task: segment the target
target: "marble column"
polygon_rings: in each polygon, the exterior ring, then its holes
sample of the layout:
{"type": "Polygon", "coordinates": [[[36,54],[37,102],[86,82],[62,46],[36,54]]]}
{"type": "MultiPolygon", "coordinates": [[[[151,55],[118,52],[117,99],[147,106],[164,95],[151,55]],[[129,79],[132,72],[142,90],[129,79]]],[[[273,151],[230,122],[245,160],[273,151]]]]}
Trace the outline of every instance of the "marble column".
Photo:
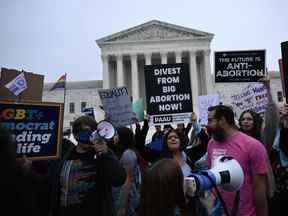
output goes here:
{"type": "Polygon", "coordinates": [[[151,65],[152,59],[152,53],[146,53],[144,54],[145,58],[145,65],[151,65]]]}
{"type": "Polygon", "coordinates": [[[178,63],[182,63],[182,52],[180,51],[176,51],[175,54],[175,62],[178,63]]]}
{"type": "Polygon", "coordinates": [[[194,50],[190,50],[192,51],[189,51],[189,55],[190,71],[190,78],[192,94],[193,106],[193,111],[198,114],[199,114],[198,105],[199,87],[198,86],[199,81],[197,72],[196,59],[196,53],[194,50]]]}
{"type": "Polygon", "coordinates": [[[162,52],[160,53],[161,57],[161,64],[167,64],[167,52],[162,52]]]}
{"type": "Polygon", "coordinates": [[[206,84],[207,94],[211,94],[213,91],[213,85],[211,72],[210,55],[210,50],[204,50],[203,52],[204,58],[203,56],[204,62],[204,69],[205,77],[206,79],[205,78],[206,84]]]}
{"type": "Polygon", "coordinates": [[[138,67],[137,58],[137,54],[131,54],[131,74],[132,90],[131,88],[132,93],[133,101],[135,101],[139,99],[139,78],[138,67]]]}
{"type": "Polygon", "coordinates": [[[117,87],[121,87],[125,85],[124,82],[124,77],[123,62],[123,55],[116,55],[117,69],[117,87]]]}
{"type": "Polygon", "coordinates": [[[109,56],[107,55],[103,55],[101,56],[102,60],[103,74],[103,88],[105,89],[109,89],[111,84],[109,83],[111,83],[110,78],[109,63],[109,56]]]}

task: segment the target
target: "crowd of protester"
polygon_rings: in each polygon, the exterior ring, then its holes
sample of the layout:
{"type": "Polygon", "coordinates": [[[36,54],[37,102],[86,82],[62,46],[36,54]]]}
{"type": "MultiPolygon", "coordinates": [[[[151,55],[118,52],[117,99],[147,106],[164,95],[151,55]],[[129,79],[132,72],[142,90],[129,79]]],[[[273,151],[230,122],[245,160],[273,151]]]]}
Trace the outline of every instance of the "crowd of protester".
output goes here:
{"type": "Polygon", "coordinates": [[[96,130],[97,123],[92,117],[82,116],[74,121],[71,133],[77,142],[76,145],[67,138],[68,134],[63,135],[61,156],[57,160],[41,161],[30,161],[25,155],[21,158],[16,158],[14,141],[11,133],[0,125],[0,157],[3,175],[0,181],[3,189],[3,211],[25,215],[74,216],[78,215],[125,216],[164,216],[175,215],[206,216],[229,215],[254,216],[277,215],[277,212],[284,212],[288,194],[288,105],[284,104],[279,109],[272,99],[269,82],[265,82],[268,92],[268,103],[266,111],[262,116],[250,110],[245,111],[241,114],[239,119],[235,122],[235,115],[231,107],[226,105],[216,105],[208,109],[208,125],[199,125],[196,114],[192,113],[191,122],[187,124],[156,126],[150,144],[146,143],[148,131],[153,127],[149,125],[149,116],[145,117],[143,124],[135,121],[135,130],[131,127],[124,127],[116,128],[116,133],[113,139],[108,140],[102,139],[90,140],[88,135],[96,130]],[[195,172],[211,168],[215,159],[221,155],[226,155],[235,158],[242,167],[244,174],[244,182],[239,191],[235,192],[228,192],[220,189],[221,198],[217,196],[213,188],[209,190],[191,197],[185,195],[184,178],[195,172]]]}

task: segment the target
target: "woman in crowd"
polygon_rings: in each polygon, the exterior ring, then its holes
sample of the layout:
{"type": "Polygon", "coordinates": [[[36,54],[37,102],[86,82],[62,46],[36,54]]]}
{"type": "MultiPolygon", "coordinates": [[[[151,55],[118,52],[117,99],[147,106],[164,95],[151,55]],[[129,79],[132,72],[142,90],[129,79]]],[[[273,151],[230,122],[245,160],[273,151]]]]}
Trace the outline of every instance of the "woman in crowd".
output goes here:
{"type": "Polygon", "coordinates": [[[139,212],[139,216],[174,216],[178,208],[179,215],[188,215],[186,203],[183,188],[183,174],[179,165],[175,160],[167,159],[162,159],[156,163],[152,166],[144,177],[141,187],[140,194],[141,192],[141,199],[139,212]]]}
{"type": "Polygon", "coordinates": [[[117,216],[132,216],[136,214],[136,211],[139,206],[140,198],[139,192],[140,176],[140,170],[138,162],[138,158],[135,149],[135,138],[133,133],[131,129],[124,127],[120,127],[117,131],[118,136],[115,142],[114,151],[118,157],[122,166],[125,168],[127,176],[124,184],[120,187],[113,189],[113,197],[114,197],[117,216]]]}
{"type": "MultiPolygon", "coordinates": [[[[270,82],[269,78],[264,78],[259,81],[262,81],[267,90],[268,103],[264,115],[264,122],[261,116],[257,113],[250,110],[242,112],[239,119],[239,130],[263,143],[267,151],[267,154],[270,155],[272,148],[273,143],[275,138],[277,129],[279,124],[279,120],[278,109],[272,98],[270,86],[270,82]]],[[[267,161],[268,165],[267,182],[267,196],[269,199],[273,197],[275,190],[275,182],[273,173],[270,161],[267,161]]]]}
{"type": "Polygon", "coordinates": [[[144,145],[137,145],[137,148],[142,157],[147,161],[151,163],[153,163],[163,158],[171,158],[178,162],[179,166],[180,165],[183,172],[184,176],[188,176],[189,175],[191,171],[192,163],[187,156],[183,150],[184,150],[184,145],[182,139],[182,134],[176,129],[171,129],[164,135],[163,140],[162,150],[160,151],[155,150],[148,148],[144,145]]]}
{"type": "Polygon", "coordinates": [[[263,120],[259,114],[254,112],[254,111],[249,110],[241,113],[239,120],[239,126],[240,126],[239,130],[244,133],[256,139],[261,142],[262,142],[261,134],[262,130],[262,126],[263,120]]]}
{"type": "Polygon", "coordinates": [[[270,211],[271,211],[271,215],[276,212],[286,212],[286,206],[288,194],[288,137],[288,106],[287,104],[280,108],[280,126],[278,129],[277,133],[270,156],[276,182],[276,189],[275,194],[271,202],[271,206],[270,211]]]}
{"type": "Polygon", "coordinates": [[[95,120],[88,116],[81,116],[73,122],[72,132],[78,144],[69,149],[68,150],[57,164],[57,168],[53,174],[50,210],[52,215],[70,216],[89,215],[93,213],[100,216],[113,216],[113,211],[112,187],[120,187],[125,181],[126,177],[126,173],[124,168],[111,150],[109,149],[106,140],[100,139],[90,140],[90,136],[97,128],[97,124],[95,120]]]}
{"type": "Polygon", "coordinates": [[[273,100],[270,87],[270,82],[269,78],[264,78],[260,80],[266,88],[267,92],[268,103],[264,115],[264,121],[258,113],[248,110],[241,113],[239,120],[240,131],[241,131],[251,136],[264,144],[269,155],[272,148],[273,142],[275,138],[277,129],[279,124],[279,119],[278,110],[277,106],[273,100]]]}
{"type": "Polygon", "coordinates": [[[161,151],[154,150],[145,146],[143,142],[137,144],[137,149],[142,157],[148,162],[153,163],[160,159],[167,158],[171,158],[178,162],[183,172],[184,176],[188,176],[193,168],[195,162],[203,156],[206,152],[207,147],[208,139],[205,141],[205,145],[199,145],[189,149],[185,149],[185,134],[180,130],[171,128],[173,129],[168,129],[163,138],[163,142],[162,146],[161,151]]]}

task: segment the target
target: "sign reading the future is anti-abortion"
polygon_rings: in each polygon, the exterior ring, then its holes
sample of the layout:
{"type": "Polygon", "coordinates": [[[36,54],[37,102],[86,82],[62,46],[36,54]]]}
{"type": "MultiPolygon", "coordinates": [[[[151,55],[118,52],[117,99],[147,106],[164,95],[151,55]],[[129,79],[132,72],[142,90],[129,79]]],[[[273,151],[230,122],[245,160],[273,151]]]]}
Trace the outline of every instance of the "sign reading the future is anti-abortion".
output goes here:
{"type": "Polygon", "coordinates": [[[63,104],[57,103],[14,103],[2,101],[0,103],[0,119],[1,125],[10,130],[13,134],[16,145],[16,153],[18,157],[25,155],[32,160],[45,159],[57,159],[59,156],[59,150],[61,141],[61,137],[63,113],[63,104]]]}
{"type": "Polygon", "coordinates": [[[252,50],[250,51],[235,51],[219,52],[215,52],[215,82],[257,82],[261,78],[265,77],[265,50],[252,50]]]}
{"type": "Polygon", "coordinates": [[[147,112],[150,116],[150,122],[153,124],[159,124],[182,123],[189,122],[191,118],[192,106],[192,100],[190,80],[189,69],[188,64],[181,63],[181,64],[150,65],[145,67],[146,100],[147,106],[147,112]]]}

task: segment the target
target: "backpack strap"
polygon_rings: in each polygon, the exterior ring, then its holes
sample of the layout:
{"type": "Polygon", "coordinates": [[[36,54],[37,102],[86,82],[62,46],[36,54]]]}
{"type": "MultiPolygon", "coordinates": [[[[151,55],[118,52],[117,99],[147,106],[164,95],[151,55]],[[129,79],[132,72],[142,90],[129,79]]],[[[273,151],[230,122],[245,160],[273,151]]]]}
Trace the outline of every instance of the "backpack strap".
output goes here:
{"type": "Polygon", "coordinates": [[[236,216],[238,212],[240,204],[240,193],[239,189],[236,193],[236,196],[235,196],[231,213],[230,215],[229,212],[225,202],[222,197],[220,192],[212,178],[206,173],[204,172],[201,174],[204,174],[209,180],[215,189],[218,197],[220,201],[224,211],[226,215],[227,216],[236,216]]]}

